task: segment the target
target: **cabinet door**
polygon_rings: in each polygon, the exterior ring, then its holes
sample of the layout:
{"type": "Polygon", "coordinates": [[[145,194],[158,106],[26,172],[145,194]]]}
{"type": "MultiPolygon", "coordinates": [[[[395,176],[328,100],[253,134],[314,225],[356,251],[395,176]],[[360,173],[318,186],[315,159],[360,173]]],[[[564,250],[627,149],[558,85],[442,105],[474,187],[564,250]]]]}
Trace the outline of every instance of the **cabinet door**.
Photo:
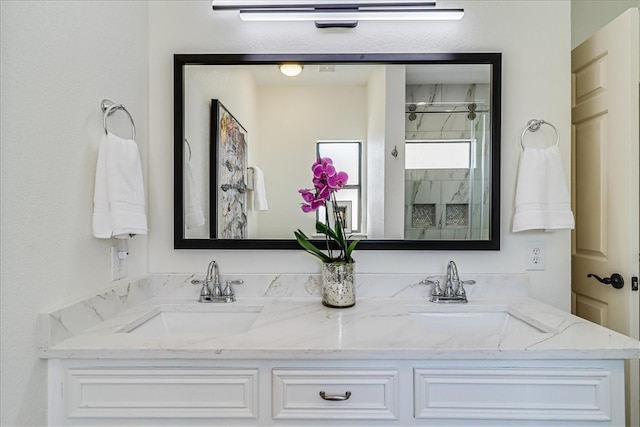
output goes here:
{"type": "Polygon", "coordinates": [[[414,417],[419,418],[435,419],[496,420],[531,420],[561,422],[607,422],[612,420],[611,395],[611,371],[604,369],[528,368],[477,369],[471,368],[447,369],[423,369],[415,368],[414,373],[414,417]]]}
{"type": "Polygon", "coordinates": [[[84,369],[70,368],[67,372],[67,418],[235,418],[256,418],[258,414],[258,369],[226,369],[116,368],[102,368],[84,369]]]}
{"type": "Polygon", "coordinates": [[[385,370],[333,369],[308,369],[302,370],[274,369],[272,373],[273,403],[273,419],[291,419],[390,420],[398,420],[398,371],[394,369],[385,370]]]}

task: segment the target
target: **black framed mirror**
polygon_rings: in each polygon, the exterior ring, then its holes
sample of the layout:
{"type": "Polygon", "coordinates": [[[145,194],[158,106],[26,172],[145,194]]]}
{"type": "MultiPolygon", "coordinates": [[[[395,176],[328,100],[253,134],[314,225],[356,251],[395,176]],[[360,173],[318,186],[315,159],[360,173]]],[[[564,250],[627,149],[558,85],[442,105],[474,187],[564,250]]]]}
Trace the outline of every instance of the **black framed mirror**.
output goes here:
{"type": "Polygon", "coordinates": [[[350,169],[351,190],[342,202],[354,222],[348,226],[360,243],[357,250],[500,250],[500,135],[501,113],[501,53],[416,53],[406,54],[174,54],[174,248],[179,249],[300,249],[292,232],[299,227],[313,234],[315,215],[301,212],[298,190],[310,184],[310,166],[322,150],[342,146],[357,146],[357,159],[343,160],[360,166],[350,169]],[[296,77],[283,77],[278,66],[285,63],[301,64],[302,73],[296,77]]]}

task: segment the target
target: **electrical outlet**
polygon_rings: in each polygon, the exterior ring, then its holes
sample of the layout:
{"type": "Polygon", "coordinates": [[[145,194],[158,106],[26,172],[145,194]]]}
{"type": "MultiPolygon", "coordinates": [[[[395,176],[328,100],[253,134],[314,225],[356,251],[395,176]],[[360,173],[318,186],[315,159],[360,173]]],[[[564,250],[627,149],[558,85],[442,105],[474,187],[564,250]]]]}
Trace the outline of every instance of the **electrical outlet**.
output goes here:
{"type": "Polygon", "coordinates": [[[533,271],[541,271],[546,269],[546,250],[545,246],[544,241],[529,241],[526,245],[525,250],[525,254],[526,270],[533,271]]]}
{"type": "Polygon", "coordinates": [[[111,248],[111,281],[119,280],[127,276],[127,253],[120,251],[117,245],[113,245],[111,248]]]}

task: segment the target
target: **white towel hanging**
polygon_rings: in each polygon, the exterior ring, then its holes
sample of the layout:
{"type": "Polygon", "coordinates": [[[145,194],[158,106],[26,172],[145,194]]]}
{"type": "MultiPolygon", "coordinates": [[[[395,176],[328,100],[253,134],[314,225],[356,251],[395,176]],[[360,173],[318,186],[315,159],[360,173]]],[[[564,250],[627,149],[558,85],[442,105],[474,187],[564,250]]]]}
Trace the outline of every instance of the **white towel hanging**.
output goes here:
{"type": "Polygon", "coordinates": [[[267,200],[265,180],[263,171],[258,167],[254,166],[249,168],[249,170],[252,170],[252,174],[253,178],[249,180],[250,185],[253,184],[253,206],[254,210],[259,211],[264,211],[268,210],[268,204],[267,200]]]}
{"type": "Polygon", "coordinates": [[[145,201],[143,177],[138,148],[134,140],[130,139],[125,140],[107,131],[99,146],[94,192],[93,235],[98,238],[127,238],[137,234],[147,234],[147,220],[145,210],[145,201]]]}
{"type": "Polygon", "coordinates": [[[574,219],[570,203],[570,196],[565,179],[559,147],[556,145],[542,149],[525,147],[521,155],[518,172],[513,223],[513,232],[538,229],[543,230],[574,229],[574,219]]]}
{"type": "Polygon", "coordinates": [[[185,189],[185,222],[187,230],[199,227],[205,224],[205,218],[198,194],[199,190],[199,187],[194,174],[193,169],[189,160],[185,158],[184,165],[185,189]]]}

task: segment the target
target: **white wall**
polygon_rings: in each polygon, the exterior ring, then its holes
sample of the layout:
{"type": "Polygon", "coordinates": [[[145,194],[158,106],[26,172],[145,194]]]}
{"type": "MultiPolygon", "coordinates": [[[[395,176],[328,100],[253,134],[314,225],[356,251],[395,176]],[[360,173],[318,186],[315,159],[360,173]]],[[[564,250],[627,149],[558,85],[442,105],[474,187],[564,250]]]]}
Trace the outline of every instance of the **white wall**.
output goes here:
{"type": "Polygon", "coordinates": [[[559,129],[567,177],[570,166],[570,1],[438,1],[438,7],[464,7],[466,16],[460,21],[421,23],[362,23],[354,30],[320,30],[308,23],[242,23],[236,13],[212,13],[210,0],[198,1],[163,1],[150,4],[150,138],[153,142],[150,154],[151,216],[154,232],[150,237],[150,272],[203,272],[211,258],[220,262],[222,273],[263,272],[319,272],[320,266],[316,259],[301,251],[173,251],[172,216],[172,167],[172,57],[173,53],[302,52],[332,53],[349,52],[503,52],[502,144],[502,225],[501,252],[389,252],[355,251],[359,273],[404,272],[441,273],[449,259],[455,259],[462,273],[524,273],[524,247],[528,240],[543,240],[547,248],[547,271],[530,273],[533,296],[568,311],[570,303],[570,231],[511,234],[510,230],[513,210],[516,172],[520,150],[518,139],[529,118],[545,118],[559,129]]]}
{"type": "MultiPolygon", "coordinates": [[[[101,98],[108,98],[125,105],[134,117],[142,159],[147,164],[148,48],[148,6],[145,2],[3,1],[1,5],[1,239],[1,393],[0,424],[4,426],[36,426],[46,424],[46,363],[38,358],[36,339],[38,313],[96,293],[113,285],[110,281],[110,241],[93,239],[91,228],[93,185],[98,144],[103,132],[101,98]]],[[[129,277],[147,273],[147,237],[137,235],[130,243],[129,277]]],[[[130,129],[125,115],[121,113],[109,119],[110,130],[126,136],[130,129]]]]}
{"type": "Polygon", "coordinates": [[[640,7],[640,0],[571,0],[571,42],[572,48],[576,47],[604,26],[626,10],[633,7],[640,7]]]}
{"type": "Polygon", "coordinates": [[[314,86],[262,86],[258,89],[260,110],[258,132],[260,139],[258,150],[257,165],[264,170],[269,209],[258,213],[259,229],[258,238],[294,238],[293,231],[299,228],[309,235],[315,233],[315,214],[301,212],[300,205],[302,200],[298,190],[302,188],[312,188],[311,164],[315,161],[317,140],[362,140],[366,144],[366,89],[364,85],[350,85],[330,86],[318,85],[314,86]],[[292,164],[291,159],[306,159],[301,163],[292,164]]]}
{"type": "Polygon", "coordinates": [[[368,238],[377,239],[384,237],[385,212],[384,208],[385,194],[384,196],[385,187],[384,183],[385,175],[384,165],[386,156],[385,147],[386,83],[386,68],[379,68],[372,73],[367,89],[368,103],[367,143],[369,148],[366,153],[366,172],[366,189],[364,193],[363,204],[367,208],[366,215],[366,227],[368,238]]]}

